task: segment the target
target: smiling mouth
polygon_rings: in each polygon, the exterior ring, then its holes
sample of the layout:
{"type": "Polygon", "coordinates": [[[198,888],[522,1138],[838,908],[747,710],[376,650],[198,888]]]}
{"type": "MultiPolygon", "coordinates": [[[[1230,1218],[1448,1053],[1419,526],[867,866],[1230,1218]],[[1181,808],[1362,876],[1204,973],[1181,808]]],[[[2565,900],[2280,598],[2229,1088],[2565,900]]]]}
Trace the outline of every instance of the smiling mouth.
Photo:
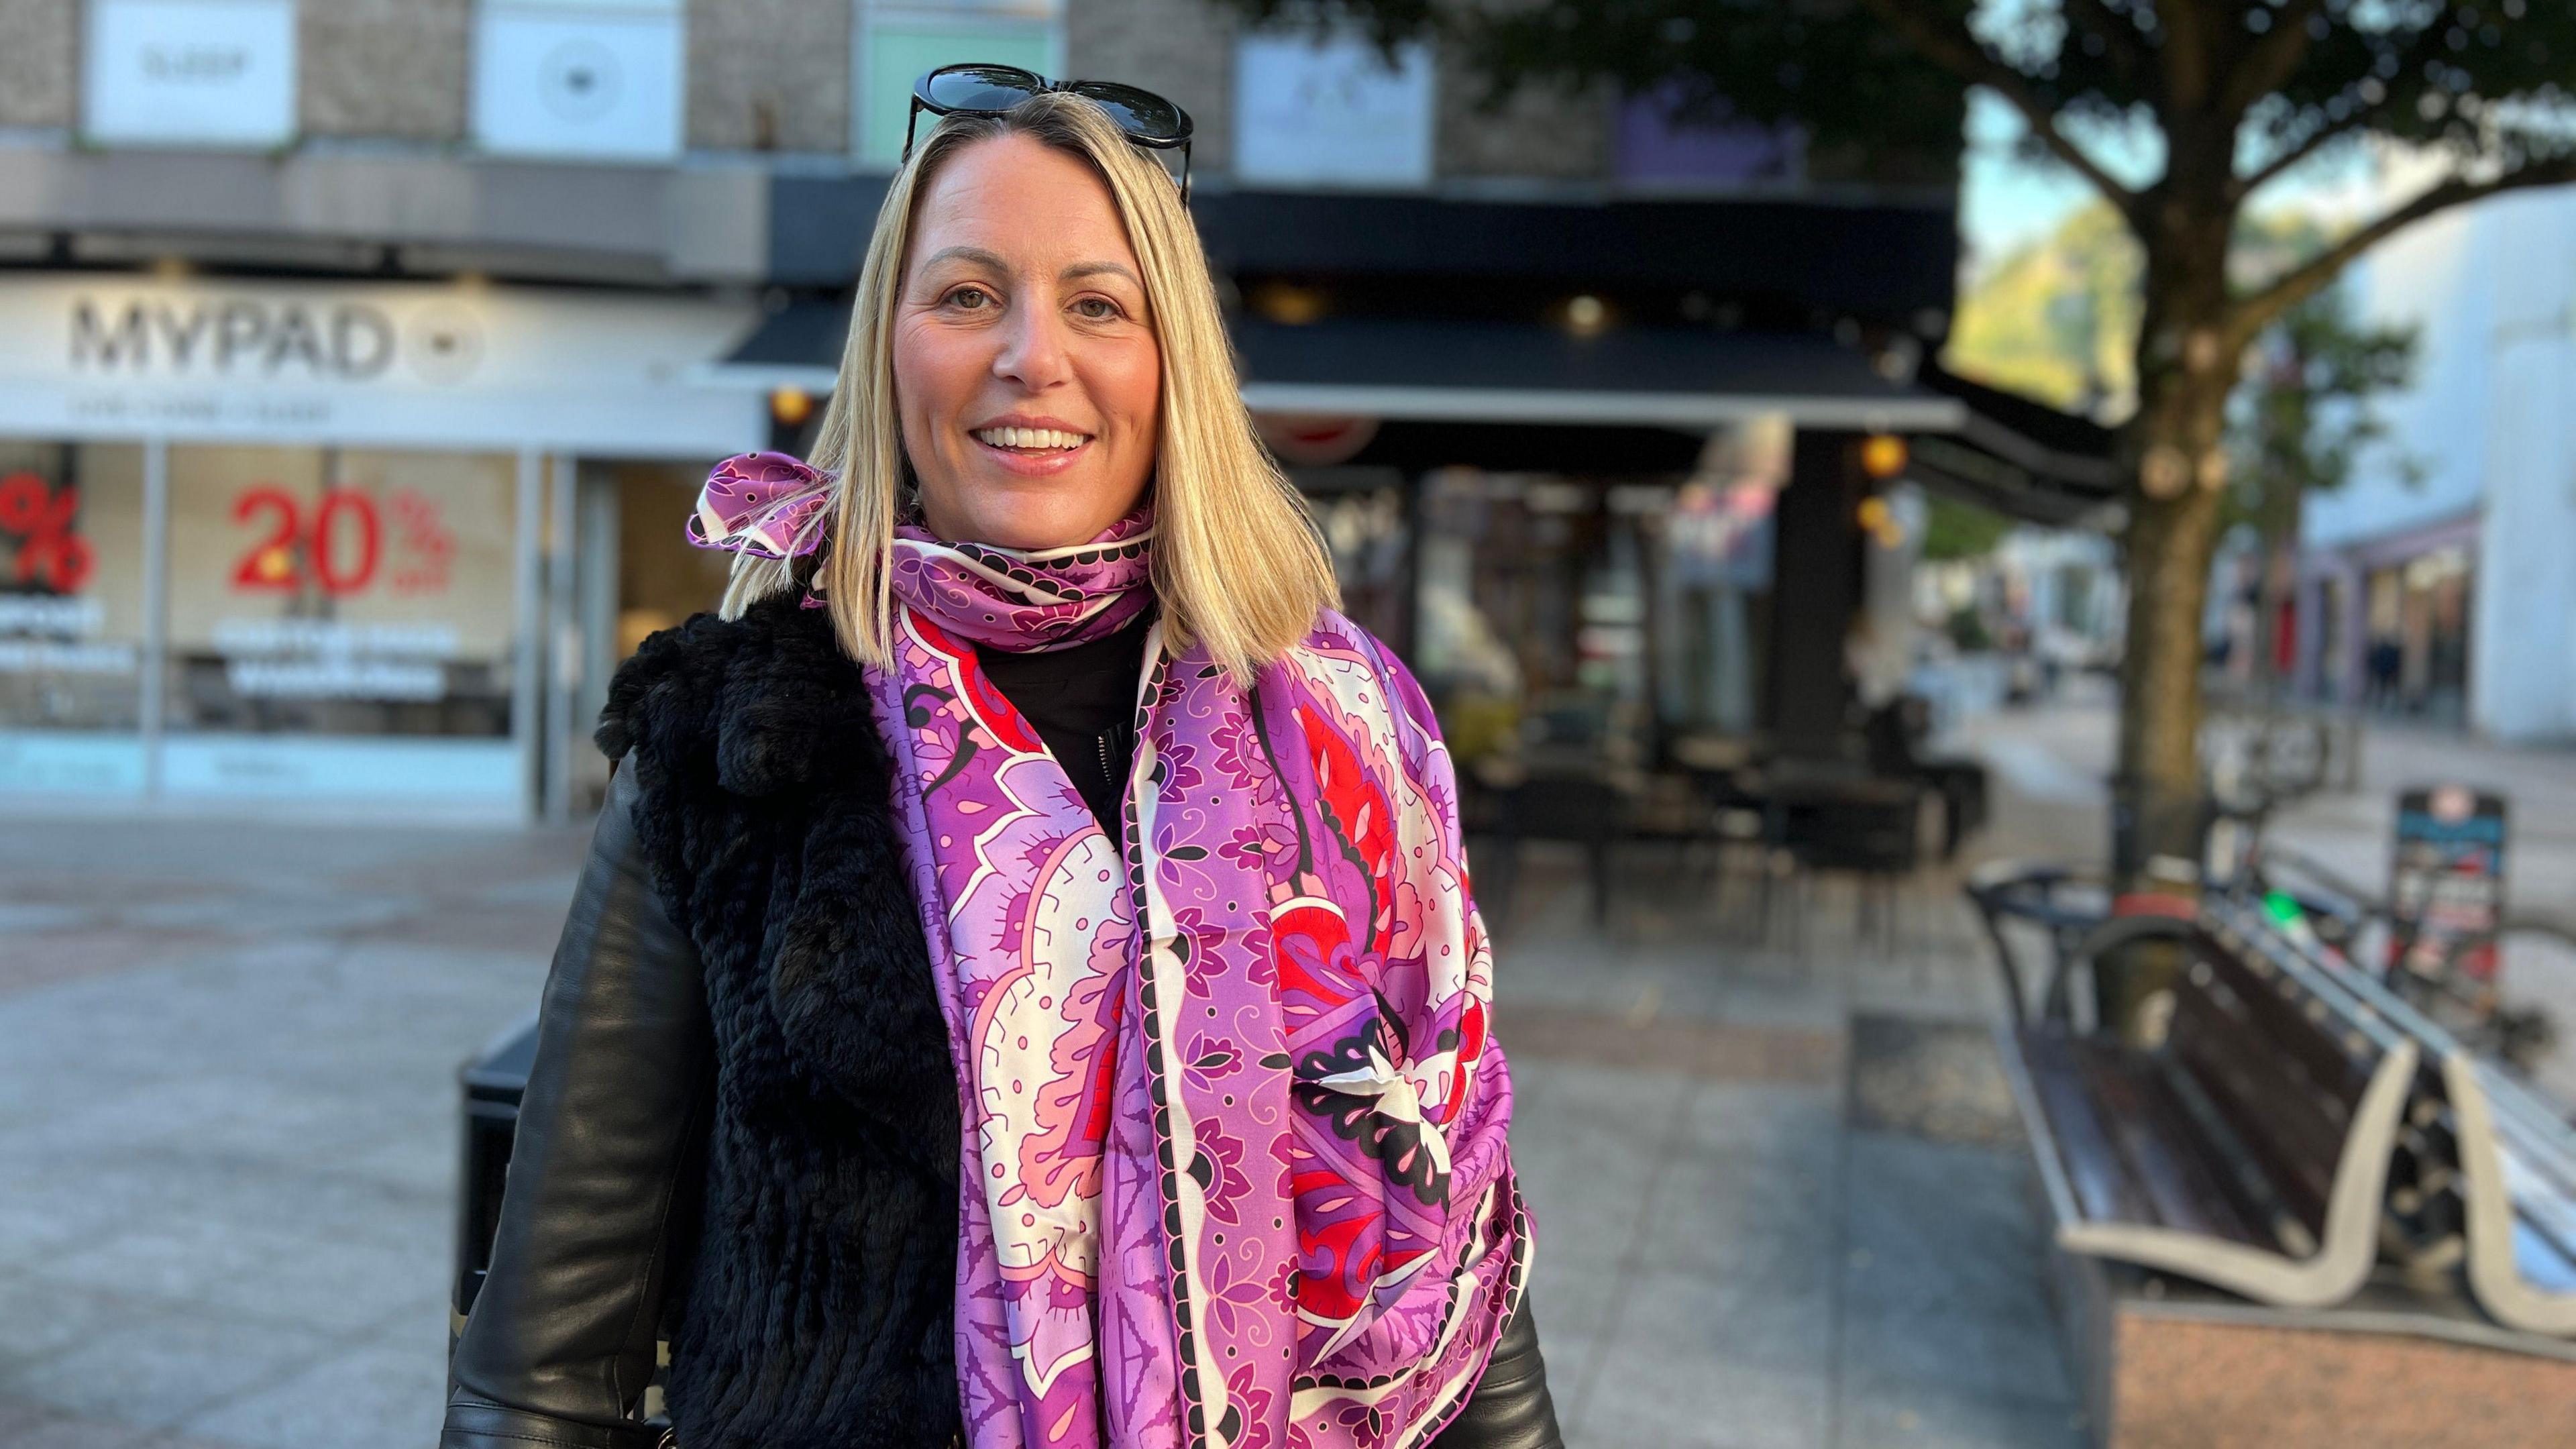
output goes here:
{"type": "Polygon", "coordinates": [[[1027,456],[1042,456],[1073,451],[1090,441],[1090,435],[1051,429],[1007,427],[970,430],[970,436],[986,446],[1002,451],[1027,456]]]}

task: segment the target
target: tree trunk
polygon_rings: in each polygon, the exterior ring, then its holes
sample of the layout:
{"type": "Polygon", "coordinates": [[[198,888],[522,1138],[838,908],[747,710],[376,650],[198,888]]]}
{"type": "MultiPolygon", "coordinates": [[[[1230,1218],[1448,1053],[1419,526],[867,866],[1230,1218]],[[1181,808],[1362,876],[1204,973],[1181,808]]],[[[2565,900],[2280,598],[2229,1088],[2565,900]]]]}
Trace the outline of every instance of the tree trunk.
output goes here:
{"type": "MultiPolygon", "coordinates": [[[[2140,408],[2120,438],[2121,456],[2132,476],[2124,554],[2128,601],[2117,770],[2113,783],[2111,851],[2114,889],[2133,903],[2146,896],[2196,897],[2205,820],[2198,739],[2202,716],[2202,625],[2227,473],[2224,433],[2225,404],[2238,376],[2240,347],[2228,330],[2225,266],[2230,216],[2223,206],[2188,208],[2167,197],[2147,248],[2146,307],[2139,347],[2140,408]]],[[[2102,1023],[2136,1042],[2161,1036],[2160,1002],[2175,964],[2159,952],[2121,963],[2097,983],[2102,1023]]]]}

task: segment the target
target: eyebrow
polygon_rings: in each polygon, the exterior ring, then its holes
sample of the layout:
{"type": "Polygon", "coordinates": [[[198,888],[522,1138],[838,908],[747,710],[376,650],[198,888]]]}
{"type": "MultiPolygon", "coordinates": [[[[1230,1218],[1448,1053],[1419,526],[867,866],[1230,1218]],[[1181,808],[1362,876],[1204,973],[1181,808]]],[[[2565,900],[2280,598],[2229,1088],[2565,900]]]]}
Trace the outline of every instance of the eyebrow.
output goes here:
{"type": "Polygon", "coordinates": [[[1093,261],[1073,264],[1064,269],[1059,279],[1069,281],[1102,274],[1115,274],[1141,289],[1143,284],[1133,271],[1122,264],[1111,261],[1093,261]]]}
{"type": "MultiPolygon", "coordinates": [[[[1014,275],[1014,270],[1004,258],[989,249],[968,245],[956,245],[941,249],[921,263],[924,269],[952,260],[971,262],[985,266],[1004,275],[1014,275]]],[[[1143,283],[1131,269],[1118,262],[1103,260],[1073,263],[1061,272],[1059,279],[1069,281],[1104,274],[1114,274],[1141,288],[1143,283]]]]}

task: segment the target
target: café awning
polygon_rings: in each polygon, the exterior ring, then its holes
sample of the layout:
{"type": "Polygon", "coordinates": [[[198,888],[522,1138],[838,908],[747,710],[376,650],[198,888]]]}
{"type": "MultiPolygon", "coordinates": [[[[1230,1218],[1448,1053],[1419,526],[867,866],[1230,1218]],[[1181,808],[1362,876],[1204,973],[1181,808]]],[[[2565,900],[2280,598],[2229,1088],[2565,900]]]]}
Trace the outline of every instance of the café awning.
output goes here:
{"type": "Polygon", "coordinates": [[[1921,384],[1960,403],[1965,412],[1959,427],[1937,436],[1918,436],[1911,441],[1907,474],[1926,488],[2038,526],[2063,527],[2095,518],[2119,497],[2120,485],[2112,455],[2113,431],[2092,421],[2020,395],[1958,376],[1930,362],[1917,374],[1921,384]]]}
{"type": "MultiPolygon", "coordinates": [[[[1258,412],[1365,416],[1387,421],[1658,428],[1700,431],[1758,416],[1784,414],[1801,427],[1858,431],[1924,432],[1953,430],[1967,421],[1967,408],[1955,398],[1883,376],[1863,353],[1812,335],[1612,326],[1590,336],[1536,322],[1443,318],[1327,317],[1299,326],[1240,316],[1229,323],[1245,376],[1243,398],[1258,412]]],[[[846,323],[846,304],[808,302],[770,314],[712,373],[711,381],[828,392],[833,383],[846,323]]]]}

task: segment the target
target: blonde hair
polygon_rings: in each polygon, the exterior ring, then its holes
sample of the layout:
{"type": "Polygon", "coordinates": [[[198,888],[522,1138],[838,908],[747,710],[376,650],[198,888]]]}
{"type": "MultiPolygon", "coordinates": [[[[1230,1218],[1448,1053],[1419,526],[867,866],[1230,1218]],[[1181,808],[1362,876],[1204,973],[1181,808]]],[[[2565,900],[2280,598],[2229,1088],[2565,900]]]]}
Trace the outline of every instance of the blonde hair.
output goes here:
{"type": "MultiPolygon", "coordinates": [[[[890,343],[915,210],[940,165],[970,145],[1015,133],[1085,159],[1107,186],[1137,257],[1161,357],[1160,430],[1152,487],[1157,531],[1152,580],[1174,649],[1198,643],[1212,660],[1243,680],[1301,640],[1338,595],[1330,560],[1298,496],[1260,442],[1238,391],[1237,375],[1203,248],[1168,172],[1136,149],[1095,103],[1063,92],[1032,96],[1001,117],[950,116],[941,121],[889,183],[862,266],[838,377],[808,462],[832,475],[832,542],[816,572],[843,651],[865,664],[890,662],[895,616],[888,560],[906,475],[890,343]]],[[[738,555],[718,613],[729,619],[797,582],[792,562],[738,555]]]]}

